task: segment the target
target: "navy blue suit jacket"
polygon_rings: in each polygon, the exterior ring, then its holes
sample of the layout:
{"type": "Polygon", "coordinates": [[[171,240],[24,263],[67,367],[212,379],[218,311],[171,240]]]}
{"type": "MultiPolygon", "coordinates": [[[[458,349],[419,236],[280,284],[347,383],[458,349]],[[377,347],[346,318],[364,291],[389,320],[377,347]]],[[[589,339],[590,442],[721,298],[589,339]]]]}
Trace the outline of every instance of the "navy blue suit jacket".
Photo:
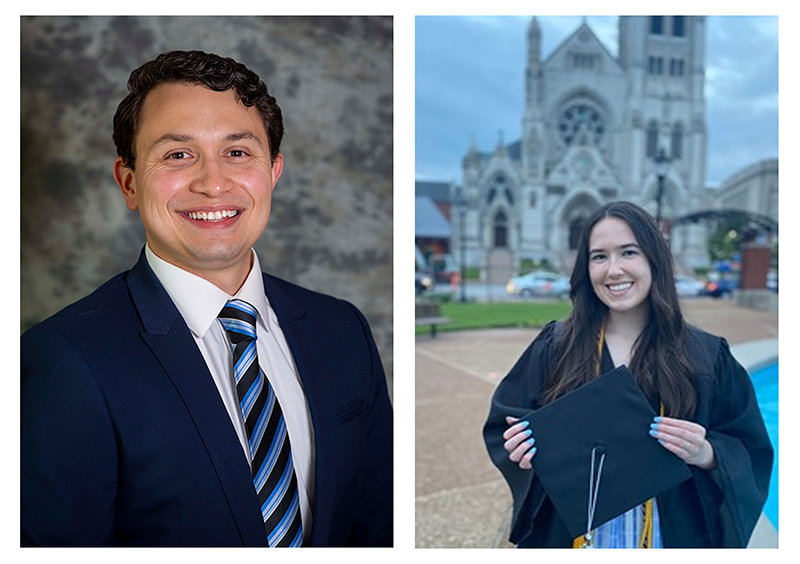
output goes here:
{"type": "MultiPolygon", "coordinates": [[[[113,278],[93,293],[22,334],[21,376],[21,541],[22,545],[266,546],[266,536],[249,469],[236,434],[206,364],[180,314],[142,255],[134,268],[113,278]]],[[[314,431],[315,459],[312,546],[379,546],[392,544],[392,412],[381,362],[366,320],[352,304],[264,275],[264,287],[293,355],[309,406],[314,431]]]]}

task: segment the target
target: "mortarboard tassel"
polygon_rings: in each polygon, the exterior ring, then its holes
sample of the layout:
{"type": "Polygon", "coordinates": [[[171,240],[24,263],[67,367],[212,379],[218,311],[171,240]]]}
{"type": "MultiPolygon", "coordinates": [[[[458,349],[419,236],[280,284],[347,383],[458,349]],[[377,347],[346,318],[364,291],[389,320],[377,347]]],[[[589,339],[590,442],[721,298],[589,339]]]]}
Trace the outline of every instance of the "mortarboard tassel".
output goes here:
{"type": "Polygon", "coordinates": [[[651,498],[644,503],[644,522],[640,541],[639,548],[652,548],[653,528],[653,517],[652,510],[653,503],[651,498]]]}

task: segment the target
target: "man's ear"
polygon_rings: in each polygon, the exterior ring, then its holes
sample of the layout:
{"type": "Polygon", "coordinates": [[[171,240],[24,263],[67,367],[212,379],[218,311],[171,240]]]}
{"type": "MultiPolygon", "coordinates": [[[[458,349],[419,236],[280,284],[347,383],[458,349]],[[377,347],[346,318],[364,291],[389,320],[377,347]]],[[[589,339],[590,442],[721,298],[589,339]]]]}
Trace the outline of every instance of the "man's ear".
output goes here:
{"type": "Polygon", "coordinates": [[[119,157],[115,160],[114,167],[114,177],[121,190],[127,205],[130,210],[135,211],[138,209],[135,172],[130,168],[124,165],[121,158],[119,157]]]}
{"type": "Polygon", "coordinates": [[[272,164],[272,186],[274,190],[276,184],[282,173],[283,165],[283,156],[280,152],[273,161],[272,164]]]}

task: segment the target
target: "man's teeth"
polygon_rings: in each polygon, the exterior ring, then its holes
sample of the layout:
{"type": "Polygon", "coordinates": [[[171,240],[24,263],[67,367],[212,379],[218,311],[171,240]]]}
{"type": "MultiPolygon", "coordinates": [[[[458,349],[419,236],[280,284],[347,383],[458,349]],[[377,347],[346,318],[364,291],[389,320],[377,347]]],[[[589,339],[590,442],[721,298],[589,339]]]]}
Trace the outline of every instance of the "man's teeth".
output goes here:
{"type": "Polygon", "coordinates": [[[627,289],[632,286],[632,282],[626,282],[628,283],[623,283],[619,284],[609,285],[609,289],[612,291],[622,291],[627,289]]]}
{"type": "Polygon", "coordinates": [[[238,210],[224,210],[226,211],[206,212],[187,212],[187,214],[190,218],[195,220],[214,221],[219,221],[229,217],[233,217],[238,214],[238,210]]]}

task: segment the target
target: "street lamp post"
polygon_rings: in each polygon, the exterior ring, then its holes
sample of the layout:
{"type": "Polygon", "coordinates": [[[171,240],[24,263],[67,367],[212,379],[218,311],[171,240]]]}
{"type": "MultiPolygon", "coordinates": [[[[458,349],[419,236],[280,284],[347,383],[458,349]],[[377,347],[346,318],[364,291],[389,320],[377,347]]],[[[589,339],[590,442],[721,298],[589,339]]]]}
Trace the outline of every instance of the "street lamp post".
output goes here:
{"type": "Polygon", "coordinates": [[[658,186],[656,198],[657,208],[656,220],[660,230],[662,227],[662,204],[664,195],[666,178],[669,171],[670,160],[662,147],[654,158],[654,164],[655,172],[658,182],[658,186]]]}
{"type": "Polygon", "coordinates": [[[460,299],[461,303],[466,302],[465,275],[465,227],[466,203],[461,187],[456,187],[455,198],[454,204],[459,215],[459,250],[460,254],[459,263],[459,279],[460,299]]]}

